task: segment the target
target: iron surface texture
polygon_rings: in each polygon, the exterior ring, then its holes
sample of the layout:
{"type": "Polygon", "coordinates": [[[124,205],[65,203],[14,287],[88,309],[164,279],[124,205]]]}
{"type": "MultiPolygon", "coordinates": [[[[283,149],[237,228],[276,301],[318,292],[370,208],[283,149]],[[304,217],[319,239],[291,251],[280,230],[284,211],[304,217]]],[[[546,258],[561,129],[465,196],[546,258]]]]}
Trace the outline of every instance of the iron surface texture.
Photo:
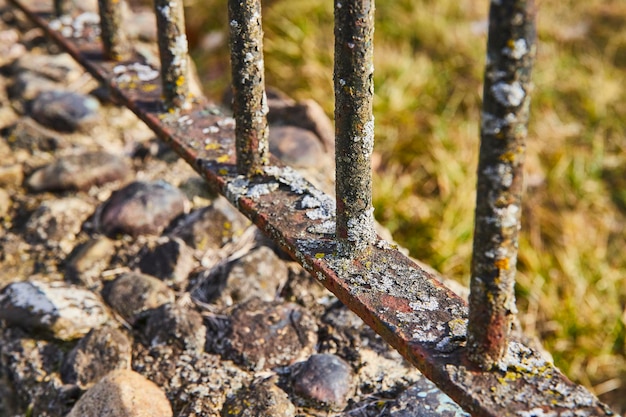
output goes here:
{"type": "Polygon", "coordinates": [[[571,382],[537,352],[513,340],[499,369],[483,372],[466,359],[467,303],[386,241],[378,239],[360,257],[349,259],[336,255],[334,200],[314,187],[296,171],[272,159],[260,175],[250,178],[238,174],[235,159],[234,119],[223,115],[219,108],[204,99],[195,99],[190,109],[176,112],[164,110],[161,98],[161,84],[158,69],[151,68],[137,57],[120,63],[103,61],[101,42],[88,25],[82,25],[83,33],[72,32],[72,37],[63,38],[61,24],[53,17],[53,2],[8,0],[45,31],[47,35],[73,56],[97,79],[107,84],[112,94],[133,111],[215,188],[277,243],[406,358],[460,405],[474,416],[502,417],[507,416],[527,417],[554,416],[586,417],[616,415],[585,388],[571,382]]]}

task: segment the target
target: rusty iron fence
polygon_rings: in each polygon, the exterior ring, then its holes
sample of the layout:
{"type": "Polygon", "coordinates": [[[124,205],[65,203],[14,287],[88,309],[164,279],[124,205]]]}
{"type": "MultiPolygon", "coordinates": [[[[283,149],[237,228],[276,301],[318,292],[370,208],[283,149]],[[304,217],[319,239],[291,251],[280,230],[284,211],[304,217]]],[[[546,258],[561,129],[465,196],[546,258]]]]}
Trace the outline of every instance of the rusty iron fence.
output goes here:
{"type": "Polygon", "coordinates": [[[260,0],[232,0],[228,1],[234,117],[225,116],[220,108],[203,97],[193,97],[189,90],[189,59],[182,0],[155,0],[161,68],[153,67],[135,51],[123,32],[121,0],[98,0],[100,14],[78,11],[66,0],[8,0],[107,87],[116,100],[128,107],[225,197],[442,390],[475,417],[608,416],[615,414],[584,387],[574,384],[536,351],[511,336],[511,324],[516,311],[513,291],[521,202],[521,172],[528,115],[530,75],[535,48],[534,7],[532,0],[491,1],[483,106],[470,305],[374,232],[370,162],[374,143],[374,118],[372,113],[374,0],[335,0],[335,53],[334,76],[336,140],[336,195],[334,199],[313,186],[300,173],[276,160],[268,151],[267,99],[264,91],[263,38],[260,0]]]}

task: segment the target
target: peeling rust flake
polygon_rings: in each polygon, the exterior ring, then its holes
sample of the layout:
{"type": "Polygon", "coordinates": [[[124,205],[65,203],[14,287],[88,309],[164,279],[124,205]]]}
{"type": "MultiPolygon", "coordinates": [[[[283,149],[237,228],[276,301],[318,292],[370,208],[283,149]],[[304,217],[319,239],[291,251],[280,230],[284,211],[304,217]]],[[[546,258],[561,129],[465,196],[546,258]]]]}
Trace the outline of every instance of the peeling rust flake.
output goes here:
{"type": "MultiPolygon", "coordinates": [[[[26,1],[10,0],[76,59],[95,77],[108,85],[112,93],[150,127],[217,190],[222,193],[269,236],[411,362],[455,401],[474,416],[502,417],[559,416],[610,416],[614,414],[586,389],[569,381],[550,363],[544,361],[538,353],[517,342],[510,343],[503,366],[492,371],[482,371],[468,361],[466,341],[468,308],[463,300],[387,242],[377,239],[360,255],[349,259],[338,257],[334,231],[336,216],[333,199],[317,189],[295,171],[273,160],[253,177],[240,175],[235,164],[234,121],[202,98],[195,98],[190,108],[172,114],[164,111],[160,100],[161,90],[159,77],[138,58],[126,60],[122,67],[101,60],[99,39],[65,36],[51,27],[52,1],[26,1]],[[138,78],[132,83],[115,81],[123,75],[138,78]],[[155,87],[144,91],[145,84],[155,87]]],[[[522,45],[512,44],[510,54],[514,59],[524,52],[522,45]]]]}

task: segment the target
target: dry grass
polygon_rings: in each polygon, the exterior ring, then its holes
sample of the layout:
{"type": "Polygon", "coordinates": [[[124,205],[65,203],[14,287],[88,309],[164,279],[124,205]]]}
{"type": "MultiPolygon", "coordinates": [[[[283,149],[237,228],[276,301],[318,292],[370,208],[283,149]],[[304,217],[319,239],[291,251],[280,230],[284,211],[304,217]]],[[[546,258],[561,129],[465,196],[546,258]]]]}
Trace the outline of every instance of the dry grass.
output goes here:
{"type": "MultiPolygon", "coordinates": [[[[535,82],[526,168],[527,184],[517,290],[521,316],[527,331],[540,337],[554,356],[556,364],[573,379],[591,387],[619,411],[626,409],[626,312],[626,112],[626,3],[621,0],[538,2],[540,44],[533,77],[535,82]]],[[[380,0],[377,9],[375,80],[376,151],[381,161],[375,172],[375,214],[414,255],[445,274],[466,283],[468,279],[473,222],[474,187],[478,145],[478,123],[488,2],[467,0],[380,0]]],[[[267,81],[296,98],[315,98],[332,116],[332,1],[314,0],[299,2],[275,0],[263,3],[267,81]]],[[[225,2],[209,1],[190,5],[188,21],[196,47],[194,52],[208,93],[218,97],[229,81],[225,2]]]]}

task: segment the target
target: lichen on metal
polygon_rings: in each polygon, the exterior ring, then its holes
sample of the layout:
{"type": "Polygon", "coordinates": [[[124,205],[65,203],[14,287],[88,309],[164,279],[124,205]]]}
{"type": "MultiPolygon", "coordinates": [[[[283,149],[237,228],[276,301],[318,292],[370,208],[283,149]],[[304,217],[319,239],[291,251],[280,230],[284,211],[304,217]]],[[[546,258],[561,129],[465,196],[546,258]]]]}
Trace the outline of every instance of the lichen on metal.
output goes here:
{"type": "Polygon", "coordinates": [[[262,167],[269,163],[269,134],[267,116],[269,110],[265,90],[264,62],[263,53],[263,32],[261,20],[261,0],[228,0],[230,36],[233,101],[232,105],[236,124],[236,132],[237,166],[240,173],[249,176],[257,175],[262,173],[262,167]]]}
{"type": "Polygon", "coordinates": [[[154,2],[157,25],[157,33],[161,66],[162,88],[166,109],[183,109],[190,108],[188,43],[185,28],[183,0],[155,0],[154,2]]]}
{"type": "Polygon", "coordinates": [[[491,3],[481,127],[481,141],[478,171],[475,226],[472,265],[468,343],[470,359],[484,369],[495,367],[504,358],[511,332],[512,320],[516,312],[514,289],[521,210],[522,178],[531,84],[530,77],[535,48],[534,4],[532,0],[516,0],[491,3]]]}
{"type": "Polygon", "coordinates": [[[372,202],[372,184],[371,159],[374,143],[374,119],[372,111],[373,91],[373,43],[374,21],[374,0],[335,0],[335,49],[334,80],[335,100],[336,164],[337,227],[338,250],[341,255],[351,257],[361,254],[376,238],[372,202]]]}
{"type": "Polygon", "coordinates": [[[100,17],[101,38],[103,46],[104,55],[106,59],[114,61],[120,61],[126,59],[129,54],[129,47],[128,42],[123,25],[123,8],[124,4],[123,0],[98,0],[98,5],[100,17]]]}
{"type": "MultiPolygon", "coordinates": [[[[199,98],[193,101],[189,109],[172,113],[163,110],[158,80],[136,80],[132,83],[116,83],[115,78],[124,74],[118,63],[104,61],[92,51],[99,51],[99,40],[88,37],[64,37],[49,25],[51,4],[46,1],[30,0],[27,7],[19,0],[10,0],[98,79],[107,84],[111,93],[139,117],[217,191],[229,197],[236,207],[387,341],[455,401],[474,416],[535,416],[552,413],[561,416],[605,416],[614,415],[586,389],[571,382],[536,352],[516,342],[509,345],[508,359],[499,363],[503,366],[486,372],[468,360],[466,325],[468,306],[462,299],[441,284],[435,277],[398,251],[394,244],[376,238],[361,256],[351,258],[339,256],[334,235],[335,221],[332,215],[332,198],[319,191],[299,173],[272,158],[261,174],[249,177],[238,172],[235,161],[234,119],[224,116],[216,106],[199,98]],[[323,209],[328,216],[309,215],[316,209],[323,209]]],[[[143,71],[145,63],[138,58],[123,67],[143,71]]]]}

